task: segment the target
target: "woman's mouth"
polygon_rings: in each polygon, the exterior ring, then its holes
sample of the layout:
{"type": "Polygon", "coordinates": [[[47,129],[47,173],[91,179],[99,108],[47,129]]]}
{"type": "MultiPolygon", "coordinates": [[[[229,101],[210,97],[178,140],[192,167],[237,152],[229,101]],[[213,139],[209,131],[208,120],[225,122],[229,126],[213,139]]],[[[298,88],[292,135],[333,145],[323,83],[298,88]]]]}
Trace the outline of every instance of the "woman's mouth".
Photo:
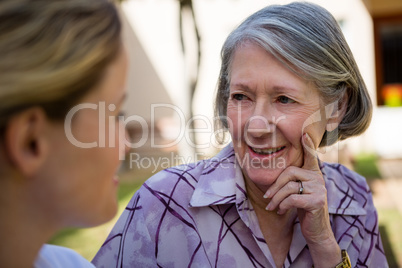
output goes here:
{"type": "Polygon", "coordinates": [[[265,155],[271,155],[280,151],[284,149],[286,147],[284,146],[280,147],[272,148],[266,148],[266,149],[250,147],[250,149],[254,152],[258,154],[265,155]]]}

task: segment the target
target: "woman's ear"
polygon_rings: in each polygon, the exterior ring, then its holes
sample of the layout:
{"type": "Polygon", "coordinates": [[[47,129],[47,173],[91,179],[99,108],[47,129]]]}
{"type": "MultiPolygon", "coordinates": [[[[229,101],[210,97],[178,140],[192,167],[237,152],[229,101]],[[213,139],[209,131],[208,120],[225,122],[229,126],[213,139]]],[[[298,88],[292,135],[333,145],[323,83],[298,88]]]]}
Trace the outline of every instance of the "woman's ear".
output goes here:
{"type": "Polygon", "coordinates": [[[46,158],[48,151],[48,146],[45,134],[48,121],[47,117],[42,108],[34,107],[25,110],[13,116],[9,121],[6,128],[4,137],[5,141],[6,152],[12,165],[21,172],[24,176],[28,177],[34,175],[40,168],[46,158]]]}
{"type": "Polygon", "coordinates": [[[348,94],[346,90],[342,97],[338,100],[326,106],[326,114],[327,120],[326,131],[329,132],[333,131],[337,128],[344,117],[345,116],[348,104],[348,94]]]}

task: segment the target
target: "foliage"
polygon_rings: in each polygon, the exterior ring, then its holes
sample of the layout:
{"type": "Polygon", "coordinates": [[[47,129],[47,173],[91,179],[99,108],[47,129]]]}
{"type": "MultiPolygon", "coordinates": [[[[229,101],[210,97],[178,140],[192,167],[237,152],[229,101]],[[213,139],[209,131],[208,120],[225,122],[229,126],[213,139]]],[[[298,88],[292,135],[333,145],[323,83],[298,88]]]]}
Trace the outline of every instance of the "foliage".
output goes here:
{"type": "Polygon", "coordinates": [[[355,157],[354,162],[354,170],[358,173],[365,177],[368,180],[377,179],[381,178],[381,174],[380,173],[377,165],[378,157],[374,154],[360,154],[355,157]]]}
{"type": "Polygon", "coordinates": [[[379,226],[383,244],[386,255],[388,261],[389,267],[402,267],[402,234],[400,231],[400,224],[402,221],[402,215],[398,210],[394,209],[390,209],[378,208],[379,220],[379,226]]]}

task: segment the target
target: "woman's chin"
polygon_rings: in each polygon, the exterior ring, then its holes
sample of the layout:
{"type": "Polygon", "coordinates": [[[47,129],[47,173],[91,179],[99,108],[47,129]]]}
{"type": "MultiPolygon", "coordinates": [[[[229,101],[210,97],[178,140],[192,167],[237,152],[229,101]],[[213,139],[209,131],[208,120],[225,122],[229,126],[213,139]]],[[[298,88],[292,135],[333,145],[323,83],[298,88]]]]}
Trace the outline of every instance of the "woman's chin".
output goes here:
{"type": "Polygon", "coordinates": [[[282,172],[284,168],[247,168],[245,171],[247,178],[255,184],[261,189],[268,189],[277,179],[282,172]]]}

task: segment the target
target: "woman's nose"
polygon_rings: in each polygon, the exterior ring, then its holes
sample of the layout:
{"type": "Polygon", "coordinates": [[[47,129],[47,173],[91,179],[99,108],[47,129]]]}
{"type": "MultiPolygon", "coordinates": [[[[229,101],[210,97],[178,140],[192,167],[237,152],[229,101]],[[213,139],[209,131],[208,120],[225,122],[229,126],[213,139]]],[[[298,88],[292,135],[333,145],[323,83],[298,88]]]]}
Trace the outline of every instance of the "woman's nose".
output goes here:
{"type": "Polygon", "coordinates": [[[257,137],[255,138],[261,137],[266,134],[273,133],[275,130],[275,124],[274,107],[270,104],[265,101],[261,101],[257,103],[251,116],[248,120],[246,126],[246,130],[248,134],[252,137],[257,137]]]}
{"type": "Polygon", "coordinates": [[[258,115],[254,115],[249,118],[249,119],[246,125],[246,130],[248,135],[249,135],[256,138],[261,137],[266,134],[273,133],[275,130],[275,124],[273,124],[273,120],[272,119],[267,117],[267,116],[258,115]]]}

